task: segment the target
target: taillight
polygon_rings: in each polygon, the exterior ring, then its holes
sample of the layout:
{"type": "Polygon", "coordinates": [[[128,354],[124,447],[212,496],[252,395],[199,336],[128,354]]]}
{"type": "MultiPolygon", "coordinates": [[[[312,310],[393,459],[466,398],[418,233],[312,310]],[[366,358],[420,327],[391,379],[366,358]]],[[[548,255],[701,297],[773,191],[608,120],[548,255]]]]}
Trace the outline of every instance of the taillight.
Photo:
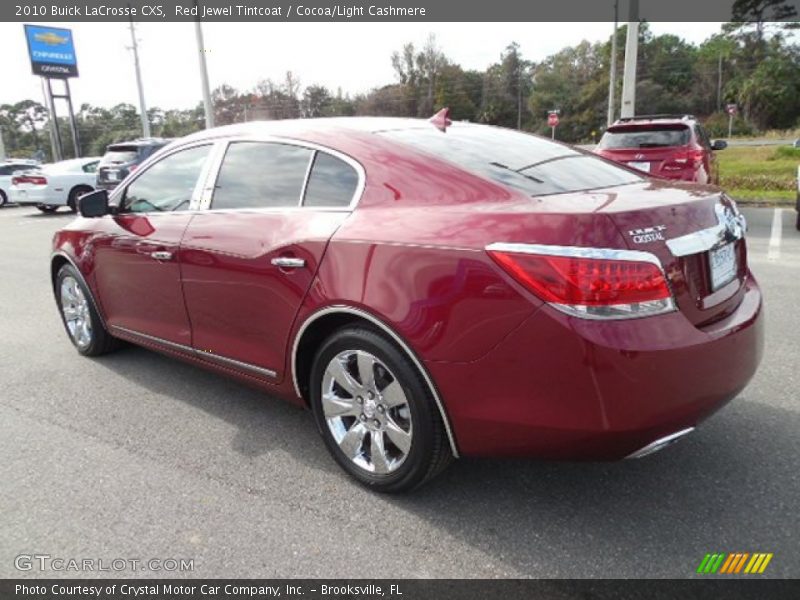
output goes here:
{"type": "Polygon", "coordinates": [[[19,176],[13,176],[11,181],[13,185],[25,184],[26,183],[36,185],[47,185],[47,180],[44,176],[26,175],[21,175],[19,176]]]}
{"type": "Polygon", "coordinates": [[[508,274],[534,294],[555,308],[572,315],[587,318],[630,318],[655,315],[675,310],[672,295],[663,270],[657,258],[650,253],[635,251],[537,245],[497,243],[487,247],[487,252],[508,274]]]}
{"type": "Polygon", "coordinates": [[[683,170],[689,168],[696,169],[701,165],[704,159],[704,154],[703,150],[693,150],[684,151],[677,153],[664,162],[662,169],[668,171],[672,171],[683,170]]]}

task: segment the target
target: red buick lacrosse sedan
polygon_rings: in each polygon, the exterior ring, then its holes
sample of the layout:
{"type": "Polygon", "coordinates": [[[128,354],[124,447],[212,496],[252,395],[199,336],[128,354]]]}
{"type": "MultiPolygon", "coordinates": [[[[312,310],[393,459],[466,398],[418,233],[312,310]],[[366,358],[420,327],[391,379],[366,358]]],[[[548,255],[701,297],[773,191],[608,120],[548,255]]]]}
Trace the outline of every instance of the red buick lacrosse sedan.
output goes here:
{"type": "Polygon", "coordinates": [[[561,459],[615,459],[646,455],[683,436],[742,390],[756,371],[762,353],[762,297],[748,266],[744,220],[733,201],[714,187],[658,181],[599,157],[535,136],[498,128],[450,121],[441,113],[431,120],[352,118],[251,123],[208,130],[174,142],[147,160],[111,193],[99,190],[80,199],[80,217],[55,235],[51,271],[55,295],[68,335],[80,354],[93,357],[115,349],[123,339],[244,380],[312,410],[325,444],[346,472],[377,491],[401,491],[423,484],[457,456],[530,456],[561,459]]]}

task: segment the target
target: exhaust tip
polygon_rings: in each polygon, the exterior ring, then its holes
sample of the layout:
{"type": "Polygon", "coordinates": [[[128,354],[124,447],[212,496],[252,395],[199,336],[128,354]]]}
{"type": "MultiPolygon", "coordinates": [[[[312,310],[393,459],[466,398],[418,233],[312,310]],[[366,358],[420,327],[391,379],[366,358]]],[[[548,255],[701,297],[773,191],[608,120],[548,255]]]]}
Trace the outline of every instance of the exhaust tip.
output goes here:
{"type": "Polygon", "coordinates": [[[693,427],[687,428],[658,439],[650,443],[629,455],[625,458],[630,459],[640,458],[654,453],[676,442],[696,429],[693,427]]]}

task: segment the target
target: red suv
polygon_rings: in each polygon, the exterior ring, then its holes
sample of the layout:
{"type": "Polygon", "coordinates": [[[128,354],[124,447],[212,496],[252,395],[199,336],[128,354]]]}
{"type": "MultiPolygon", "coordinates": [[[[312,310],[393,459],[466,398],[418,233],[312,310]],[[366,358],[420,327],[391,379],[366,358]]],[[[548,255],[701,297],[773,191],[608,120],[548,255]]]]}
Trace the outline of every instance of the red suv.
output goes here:
{"type": "Polygon", "coordinates": [[[726,148],[728,144],[723,140],[711,141],[706,131],[692,115],[645,115],[619,120],[609,127],[601,139],[595,151],[599,155],[660,177],[700,183],[719,183],[719,173],[714,151],[726,148]]]}

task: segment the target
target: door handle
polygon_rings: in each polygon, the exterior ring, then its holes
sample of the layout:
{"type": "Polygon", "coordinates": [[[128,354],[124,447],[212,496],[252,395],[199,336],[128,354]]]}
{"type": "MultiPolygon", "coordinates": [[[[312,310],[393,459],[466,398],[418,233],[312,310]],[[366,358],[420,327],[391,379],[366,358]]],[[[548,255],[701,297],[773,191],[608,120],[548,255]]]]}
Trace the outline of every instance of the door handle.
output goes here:
{"type": "Polygon", "coordinates": [[[289,257],[276,257],[271,260],[271,264],[279,267],[283,269],[288,269],[301,268],[305,266],[305,260],[301,258],[289,257]]]}
{"type": "Polygon", "coordinates": [[[150,253],[150,256],[154,259],[160,261],[167,261],[172,259],[174,253],[167,251],[155,251],[150,253]]]}

